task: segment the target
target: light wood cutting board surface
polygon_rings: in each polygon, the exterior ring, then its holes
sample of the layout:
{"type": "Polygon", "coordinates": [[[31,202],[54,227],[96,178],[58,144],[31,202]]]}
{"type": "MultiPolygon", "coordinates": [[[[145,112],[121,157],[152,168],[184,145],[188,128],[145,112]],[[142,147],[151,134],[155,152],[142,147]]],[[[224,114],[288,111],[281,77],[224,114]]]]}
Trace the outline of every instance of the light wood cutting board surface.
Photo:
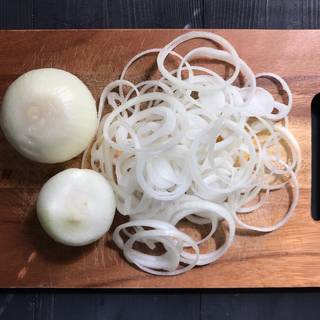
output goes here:
{"type": "MultiPolygon", "coordinates": [[[[55,243],[44,234],[35,216],[35,201],[42,184],[50,177],[65,168],[79,166],[79,159],[57,165],[46,165],[34,163],[19,156],[8,144],[0,132],[0,287],[178,287],[224,287],[269,287],[320,286],[320,222],[313,221],[310,214],[311,163],[310,106],[312,97],[320,91],[320,31],[238,30],[215,30],[233,44],[240,55],[256,73],[264,71],[277,73],[286,79],[293,92],[294,104],[290,118],[290,128],[301,144],[303,161],[299,179],[301,190],[300,200],[294,216],[282,229],[269,234],[257,235],[239,232],[233,245],[226,255],[217,262],[176,277],[158,277],[144,273],[128,264],[112,243],[109,235],[92,245],[82,248],[70,248],[55,243]]],[[[184,31],[180,30],[65,30],[61,31],[0,31],[0,97],[2,97],[9,84],[21,74],[31,69],[43,67],[53,67],[65,69],[80,77],[88,86],[97,100],[105,85],[118,78],[126,62],[135,54],[145,49],[162,46],[184,31]]],[[[265,210],[271,214],[286,209],[285,194],[275,194],[265,210]]],[[[146,69],[142,62],[135,65],[133,70],[135,74],[143,73],[146,69]]]]}

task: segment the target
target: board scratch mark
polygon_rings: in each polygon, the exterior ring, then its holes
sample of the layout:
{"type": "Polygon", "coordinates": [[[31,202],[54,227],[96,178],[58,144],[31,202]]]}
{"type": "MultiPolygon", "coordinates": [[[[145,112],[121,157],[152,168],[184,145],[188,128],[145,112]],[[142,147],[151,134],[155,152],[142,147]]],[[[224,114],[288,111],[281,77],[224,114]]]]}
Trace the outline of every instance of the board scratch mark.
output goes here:
{"type": "Polygon", "coordinates": [[[53,286],[52,275],[51,266],[50,268],[50,263],[48,263],[48,274],[49,278],[48,276],[49,280],[49,286],[52,287],[53,286]]]}
{"type": "Polygon", "coordinates": [[[23,267],[18,273],[17,278],[20,280],[22,280],[26,275],[28,271],[28,268],[27,267],[23,267]]]}
{"type": "Polygon", "coordinates": [[[105,247],[104,245],[106,241],[106,237],[105,234],[100,242],[100,251],[102,264],[105,270],[106,267],[105,258],[104,254],[106,252],[104,251],[105,247]]]}
{"type": "Polygon", "coordinates": [[[145,41],[145,37],[144,37],[141,42],[140,47],[140,49],[142,49],[144,45],[145,41]]]}
{"type": "Polygon", "coordinates": [[[90,279],[88,274],[87,265],[88,267],[87,261],[87,257],[83,255],[83,260],[82,258],[83,263],[82,263],[83,265],[83,269],[84,275],[88,283],[89,281],[90,283],[90,279]]]}
{"type": "Polygon", "coordinates": [[[95,265],[99,265],[99,252],[98,243],[95,243],[94,248],[94,263],[95,265]]]}
{"type": "Polygon", "coordinates": [[[64,50],[67,50],[69,45],[69,41],[70,40],[66,39],[64,45],[64,50]]]}
{"type": "Polygon", "coordinates": [[[34,250],[29,256],[27,261],[28,263],[29,264],[34,261],[35,257],[36,259],[37,254],[34,250]]]}
{"type": "Polygon", "coordinates": [[[17,275],[17,279],[20,280],[24,279],[28,272],[32,263],[35,259],[37,255],[37,254],[34,250],[29,256],[27,260],[27,262],[19,271],[17,275]]]}
{"type": "Polygon", "coordinates": [[[46,48],[45,44],[42,44],[38,52],[39,56],[40,54],[40,57],[45,50],[45,46],[46,48]]]}

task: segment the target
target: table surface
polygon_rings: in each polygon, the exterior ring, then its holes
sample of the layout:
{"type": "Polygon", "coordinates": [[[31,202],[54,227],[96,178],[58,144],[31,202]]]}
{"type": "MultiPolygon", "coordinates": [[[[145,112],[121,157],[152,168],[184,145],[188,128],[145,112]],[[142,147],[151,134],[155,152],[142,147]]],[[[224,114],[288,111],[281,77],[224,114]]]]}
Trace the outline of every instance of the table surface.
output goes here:
{"type": "MultiPolygon", "coordinates": [[[[289,319],[318,319],[320,291],[315,289],[283,290],[235,290],[194,291],[190,292],[174,291],[123,291],[119,292],[109,291],[27,291],[14,291],[4,290],[0,292],[0,315],[1,319],[95,319],[124,319],[128,313],[133,318],[161,319],[174,317],[176,319],[289,319]]],[[[316,0],[212,0],[163,0],[159,1],[141,0],[137,1],[131,0],[110,1],[106,0],[66,0],[62,1],[42,0],[0,0],[0,29],[66,28],[234,28],[320,28],[320,1],[316,0]]]]}
{"type": "Polygon", "coordinates": [[[45,28],[221,28],[262,28],[283,29],[320,28],[320,1],[316,0],[193,0],[108,0],[63,0],[59,1],[47,0],[0,0],[0,28],[18,29],[45,28]]]}

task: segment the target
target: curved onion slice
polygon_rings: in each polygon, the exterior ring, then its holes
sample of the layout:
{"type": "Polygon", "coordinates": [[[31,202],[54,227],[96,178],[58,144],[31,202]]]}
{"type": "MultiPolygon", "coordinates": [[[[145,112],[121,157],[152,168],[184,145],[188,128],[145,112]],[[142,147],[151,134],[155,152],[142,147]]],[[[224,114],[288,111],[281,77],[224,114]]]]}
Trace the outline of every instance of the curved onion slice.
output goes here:
{"type": "Polygon", "coordinates": [[[301,152],[298,143],[288,129],[288,114],[292,107],[292,94],[284,79],[271,73],[254,74],[250,68],[239,56],[231,44],[222,37],[210,32],[196,31],[181,35],[164,47],[143,51],[132,58],[124,68],[119,79],[109,84],[102,92],[98,111],[100,122],[96,136],[96,140],[88,151],[91,157],[91,168],[100,172],[110,181],[116,195],[118,212],[129,217],[130,221],[117,227],[113,234],[113,241],[122,250],[127,260],[146,272],[158,275],[176,275],[187,271],[195,266],[209,264],[222,257],[234,241],[236,225],[246,229],[262,232],[270,232],[282,226],[292,215],[299,197],[297,174],[301,161],[301,152]],[[273,226],[256,227],[241,220],[239,213],[250,214],[267,203],[271,192],[289,186],[294,189],[289,211],[273,226]],[[128,68],[147,55],[155,55],[160,78],[133,83],[125,79],[128,68]],[[287,95],[288,103],[277,101],[269,91],[256,85],[256,78],[265,77],[278,82],[287,95]],[[178,223],[183,220],[200,227],[212,225],[207,234],[200,239],[194,239],[178,228],[178,223]],[[225,63],[232,67],[233,74],[225,80],[214,67],[209,68],[193,64],[200,59],[225,63]],[[205,251],[202,245],[214,237],[221,222],[229,229],[224,242],[220,247],[205,251]],[[183,43],[196,38],[210,40],[217,48],[203,46],[193,48],[183,56],[174,51],[183,43]],[[169,69],[168,58],[177,60],[176,69],[169,69]],[[243,86],[236,85],[240,72],[245,80],[243,86]],[[112,112],[104,114],[105,105],[112,107],[112,112]]]}

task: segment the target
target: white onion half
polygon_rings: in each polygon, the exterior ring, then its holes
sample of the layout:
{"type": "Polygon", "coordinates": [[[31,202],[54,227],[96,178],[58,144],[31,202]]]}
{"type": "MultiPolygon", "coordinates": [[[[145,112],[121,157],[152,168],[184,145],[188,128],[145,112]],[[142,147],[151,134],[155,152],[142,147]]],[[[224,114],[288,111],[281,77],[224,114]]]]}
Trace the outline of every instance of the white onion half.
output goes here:
{"type": "Polygon", "coordinates": [[[84,83],[78,78],[72,74],[63,70],[51,68],[46,68],[29,71],[18,78],[10,85],[4,97],[0,117],[1,127],[8,140],[16,150],[26,157],[32,160],[45,163],[56,163],[68,160],[78,155],[88,146],[94,135],[97,125],[97,112],[94,98],[84,83]]]}
{"type": "Polygon", "coordinates": [[[101,175],[93,170],[85,169],[67,169],[55,175],[46,182],[40,191],[37,202],[37,216],[44,230],[56,241],[67,245],[76,246],[82,246],[94,242],[105,234],[109,229],[112,223],[115,212],[115,200],[112,188],[106,179],[101,175]]]}

